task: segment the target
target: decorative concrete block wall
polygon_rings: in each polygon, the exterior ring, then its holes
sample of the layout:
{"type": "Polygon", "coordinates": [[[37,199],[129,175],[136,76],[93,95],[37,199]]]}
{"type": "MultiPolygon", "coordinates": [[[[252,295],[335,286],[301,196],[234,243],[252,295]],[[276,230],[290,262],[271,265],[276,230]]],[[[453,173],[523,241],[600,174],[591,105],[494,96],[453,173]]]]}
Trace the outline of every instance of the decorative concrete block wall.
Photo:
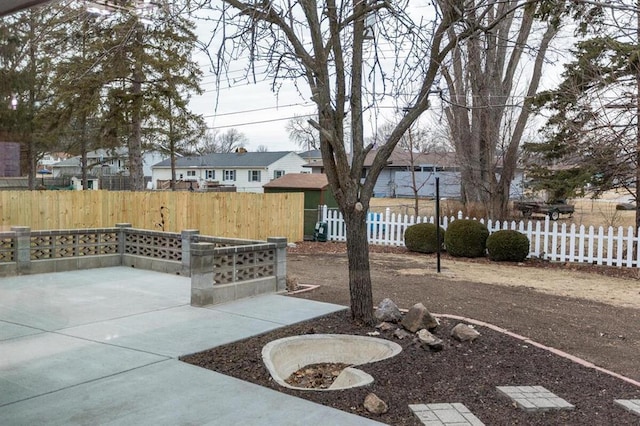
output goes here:
{"type": "Polygon", "coordinates": [[[200,235],[198,230],[185,230],[180,233],[172,233],[135,229],[128,223],[119,223],[113,228],[41,231],[32,231],[27,227],[13,227],[11,232],[0,233],[0,276],[55,272],[116,266],[127,266],[154,271],[188,276],[192,277],[191,302],[196,306],[216,304],[264,293],[272,293],[286,290],[286,238],[269,238],[267,242],[250,240],[230,239],[200,235]]]}
{"type": "Polygon", "coordinates": [[[213,243],[196,243],[191,246],[191,274],[192,281],[191,302],[192,306],[202,306],[223,303],[233,300],[254,296],[260,294],[282,291],[286,290],[286,250],[287,242],[286,238],[270,238],[267,243],[230,247],[218,247],[213,243]]]}

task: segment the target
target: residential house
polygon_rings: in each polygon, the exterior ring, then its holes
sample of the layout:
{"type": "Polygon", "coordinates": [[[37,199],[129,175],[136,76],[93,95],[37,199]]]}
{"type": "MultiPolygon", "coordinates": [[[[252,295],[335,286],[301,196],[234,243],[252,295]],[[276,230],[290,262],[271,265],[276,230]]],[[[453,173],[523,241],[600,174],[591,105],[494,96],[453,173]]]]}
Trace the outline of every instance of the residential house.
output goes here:
{"type": "MultiPolygon", "coordinates": [[[[129,176],[128,161],[128,148],[121,147],[113,149],[100,149],[93,151],[87,153],[88,175],[89,180],[88,184],[90,189],[99,189],[98,181],[107,177],[125,177],[129,176]]],[[[81,182],[82,169],[80,156],[76,156],[51,165],[51,169],[54,178],[63,177],[71,177],[75,189],[82,189],[81,182]]],[[[165,159],[167,155],[154,151],[143,152],[142,158],[143,166],[143,174],[147,180],[151,178],[152,171],[151,166],[156,163],[165,159]]],[[[103,186],[107,188],[110,186],[103,186]]]]}
{"type": "Polygon", "coordinates": [[[72,157],[71,155],[61,152],[54,152],[50,153],[45,153],[39,161],[37,167],[38,171],[42,170],[46,170],[51,172],[52,166],[60,162],[68,159],[72,157]]]}
{"type": "Polygon", "coordinates": [[[315,150],[310,150],[298,153],[307,163],[311,163],[317,161],[321,161],[322,159],[321,151],[318,149],[313,149],[315,150]]]}
{"type": "MultiPolygon", "coordinates": [[[[129,175],[128,164],[129,161],[127,148],[120,147],[113,149],[100,149],[93,151],[87,153],[87,157],[89,170],[89,174],[96,176],[115,175],[129,175]]],[[[54,177],[63,176],[77,176],[81,175],[81,156],[76,156],[56,163],[51,166],[54,177]]],[[[152,174],[152,165],[167,158],[167,156],[156,151],[143,152],[143,175],[149,178],[152,174]]]]}
{"type": "MultiPolygon", "coordinates": [[[[454,152],[411,153],[400,150],[395,150],[388,159],[387,164],[379,175],[374,188],[374,197],[414,197],[414,186],[418,191],[418,197],[435,197],[435,178],[439,176],[440,184],[440,196],[444,198],[461,198],[461,186],[460,165],[454,152]]],[[[518,169],[511,185],[510,194],[511,198],[521,198],[523,185],[523,171],[518,169]]],[[[373,150],[366,156],[362,173],[363,180],[368,174],[377,151],[373,150]]],[[[325,173],[322,160],[309,163],[306,167],[311,169],[313,173],[325,173]]]]}
{"type": "MultiPolygon", "coordinates": [[[[175,169],[177,181],[189,181],[194,183],[193,188],[198,189],[216,185],[230,185],[235,187],[237,192],[263,192],[263,185],[286,174],[295,173],[302,173],[306,171],[303,167],[306,161],[293,151],[282,151],[278,152],[255,152],[215,153],[202,156],[177,158],[175,169]]],[[[170,160],[165,160],[152,166],[152,179],[155,189],[163,188],[161,184],[171,179],[171,167],[170,160]]]]}

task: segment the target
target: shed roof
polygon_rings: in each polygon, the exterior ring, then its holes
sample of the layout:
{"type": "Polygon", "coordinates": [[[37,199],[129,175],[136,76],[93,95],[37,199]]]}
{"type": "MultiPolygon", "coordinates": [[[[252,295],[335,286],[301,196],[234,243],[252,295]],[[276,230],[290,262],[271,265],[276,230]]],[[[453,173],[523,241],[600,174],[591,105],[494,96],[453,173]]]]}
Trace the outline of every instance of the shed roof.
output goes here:
{"type": "Polygon", "coordinates": [[[317,189],[321,190],[328,187],[328,180],[325,174],[293,173],[287,174],[262,186],[265,188],[275,188],[310,189],[317,189]]]}

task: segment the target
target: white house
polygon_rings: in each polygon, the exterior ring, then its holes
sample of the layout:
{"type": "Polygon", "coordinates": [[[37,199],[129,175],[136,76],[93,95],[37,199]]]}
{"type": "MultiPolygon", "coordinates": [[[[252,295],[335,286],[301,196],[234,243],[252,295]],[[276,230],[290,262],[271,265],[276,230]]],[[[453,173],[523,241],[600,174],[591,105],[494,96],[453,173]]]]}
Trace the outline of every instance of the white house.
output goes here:
{"type": "MultiPolygon", "coordinates": [[[[208,185],[215,184],[235,186],[237,192],[263,192],[263,185],[286,174],[295,173],[303,173],[308,171],[302,167],[307,162],[293,151],[282,151],[280,152],[256,152],[216,153],[195,157],[182,157],[176,159],[176,180],[194,182],[194,188],[202,188],[208,185]]],[[[155,189],[161,188],[157,183],[171,180],[171,169],[170,160],[165,160],[152,166],[152,180],[155,189]]]]}
{"type": "MultiPolygon", "coordinates": [[[[87,160],[90,175],[95,176],[120,175],[129,175],[128,164],[129,161],[127,148],[120,147],[113,149],[100,149],[93,151],[87,153],[87,160]]],[[[69,176],[74,176],[79,177],[81,174],[81,156],[76,156],[66,160],[60,161],[51,166],[54,177],[69,176]]],[[[150,176],[152,173],[151,166],[156,163],[165,159],[168,156],[155,151],[143,152],[142,158],[143,166],[143,176],[150,176]]]]}

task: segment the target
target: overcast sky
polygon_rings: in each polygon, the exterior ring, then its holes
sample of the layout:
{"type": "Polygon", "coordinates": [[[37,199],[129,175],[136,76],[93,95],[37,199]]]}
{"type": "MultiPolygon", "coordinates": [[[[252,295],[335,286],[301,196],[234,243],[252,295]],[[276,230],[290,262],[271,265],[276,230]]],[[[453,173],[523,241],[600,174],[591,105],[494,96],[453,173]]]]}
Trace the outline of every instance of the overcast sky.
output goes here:
{"type": "Polygon", "coordinates": [[[220,87],[220,93],[216,93],[215,79],[208,70],[205,60],[201,59],[200,63],[204,65],[203,70],[208,77],[204,78],[202,83],[203,95],[193,97],[190,104],[194,112],[204,115],[207,125],[225,133],[229,128],[234,128],[246,135],[249,141],[248,150],[255,150],[260,144],[268,147],[269,151],[300,150],[289,138],[285,128],[289,118],[295,115],[310,114],[315,113],[315,108],[308,99],[301,98],[292,87],[282,87],[278,96],[272,91],[269,82],[261,82],[254,84],[243,82],[237,82],[232,88],[220,87]]]}
{"type": "MultiPolygon", "coordinates": [[[[229,81],[223,82],[217,94],[216,80],[210,69],[209,60],[201,51],[195,57],[205,75],[200,85],[204,91],[203,95],[193,97],[190,104],[193,111],[204,116],[208,127],[217,129],[222,133],[233,127],[243,133],[248,139],[247,147],[250,151],[255,150],[261,145],[267,146],[270,151],[292,150],[301,151],[300,147],[290,141],[286,128],[287,122],[295,115],[315,114],[316,109],[310,100],[307,85],[303,82],[298,86],[303,93],[298,93],[291,81],[279,81],[282,85],[276,95],[271,87],[272,81],[260,81],[254,84],[248,83],[244,77],[245,63],[230,64],[229,81]]],[[[561,65],[566,59],[562,53],[569,50],[562,49],[549,54],[541,89],[549,88],[555,86],[562,70],[561,65]]],[[[365,137],[370,136],[398,110],[392,99],[388,99],[377,111],[377,115],[371,115],[365,123],[365,137]]],[[[442,110],[434,94],[433,107],[423,118],[422,122],[442,122],[442,110]]],[[[425,0],[417,0],[411,4],[412,14],[421,15],[429,12],[425,0]]],[[[196,32],[203,41],[209,38],[208,31],[212,23],[200,21],[196,32]]],[[[265,78],[260,72],[265,66],[256,62],[257,80],[265,78]]],[[[528,84],[527,72],[517,77],[521,80],[516,84],[528,84]]],[[[560,46],[567,48],[572,44],[573,38],[560,42],[560,46]]]]}
{"type": "MultiPolygon", "coordinates": [[[[299,94],[292,82],[279,80],[281,84],[277,94],[271,89],[271,81],[264,81],[252,84],[243,79],[246,63],[230,64],[230,79],[238,79],[230,83],[225,81],[221,86],[220,92],[216,93],[215,77],[211,73],[208,56],[200,52],[194,57],[201,66],[204,76],[201,86],[205,93],[200,96],[194,96],[190,103],[193,111],[203,115],[208,126],[223,132],[230,128],[234,128],[246,135],[249,141],[247,148],[254,151],[259,145],[266,145],[270,151],[291,150],[303,150],[290,140],[286,128],[289,119],[296,115],[315,114],[316,108],[311,102],[307,84],[302,81],[298,88],[303,92],[299,94]]],[[[209,40],[212,22],[198,21],[196,33],[201,40],[209,40]]],[[[365,136],[371,136],[382,120],[379,116],[372,116],[365,124],[365,136]]],[[[415,0],[412,5],[420,16],[426,9],[426,0],[415,0]]],[[[263,79],[264,75],[260,74],[260,69],[265,69],[263,64],[256,62],[257,80],[263,79]]],[[[393,113],[389,110],[378,109],[384,113],[393,113]]]]}

